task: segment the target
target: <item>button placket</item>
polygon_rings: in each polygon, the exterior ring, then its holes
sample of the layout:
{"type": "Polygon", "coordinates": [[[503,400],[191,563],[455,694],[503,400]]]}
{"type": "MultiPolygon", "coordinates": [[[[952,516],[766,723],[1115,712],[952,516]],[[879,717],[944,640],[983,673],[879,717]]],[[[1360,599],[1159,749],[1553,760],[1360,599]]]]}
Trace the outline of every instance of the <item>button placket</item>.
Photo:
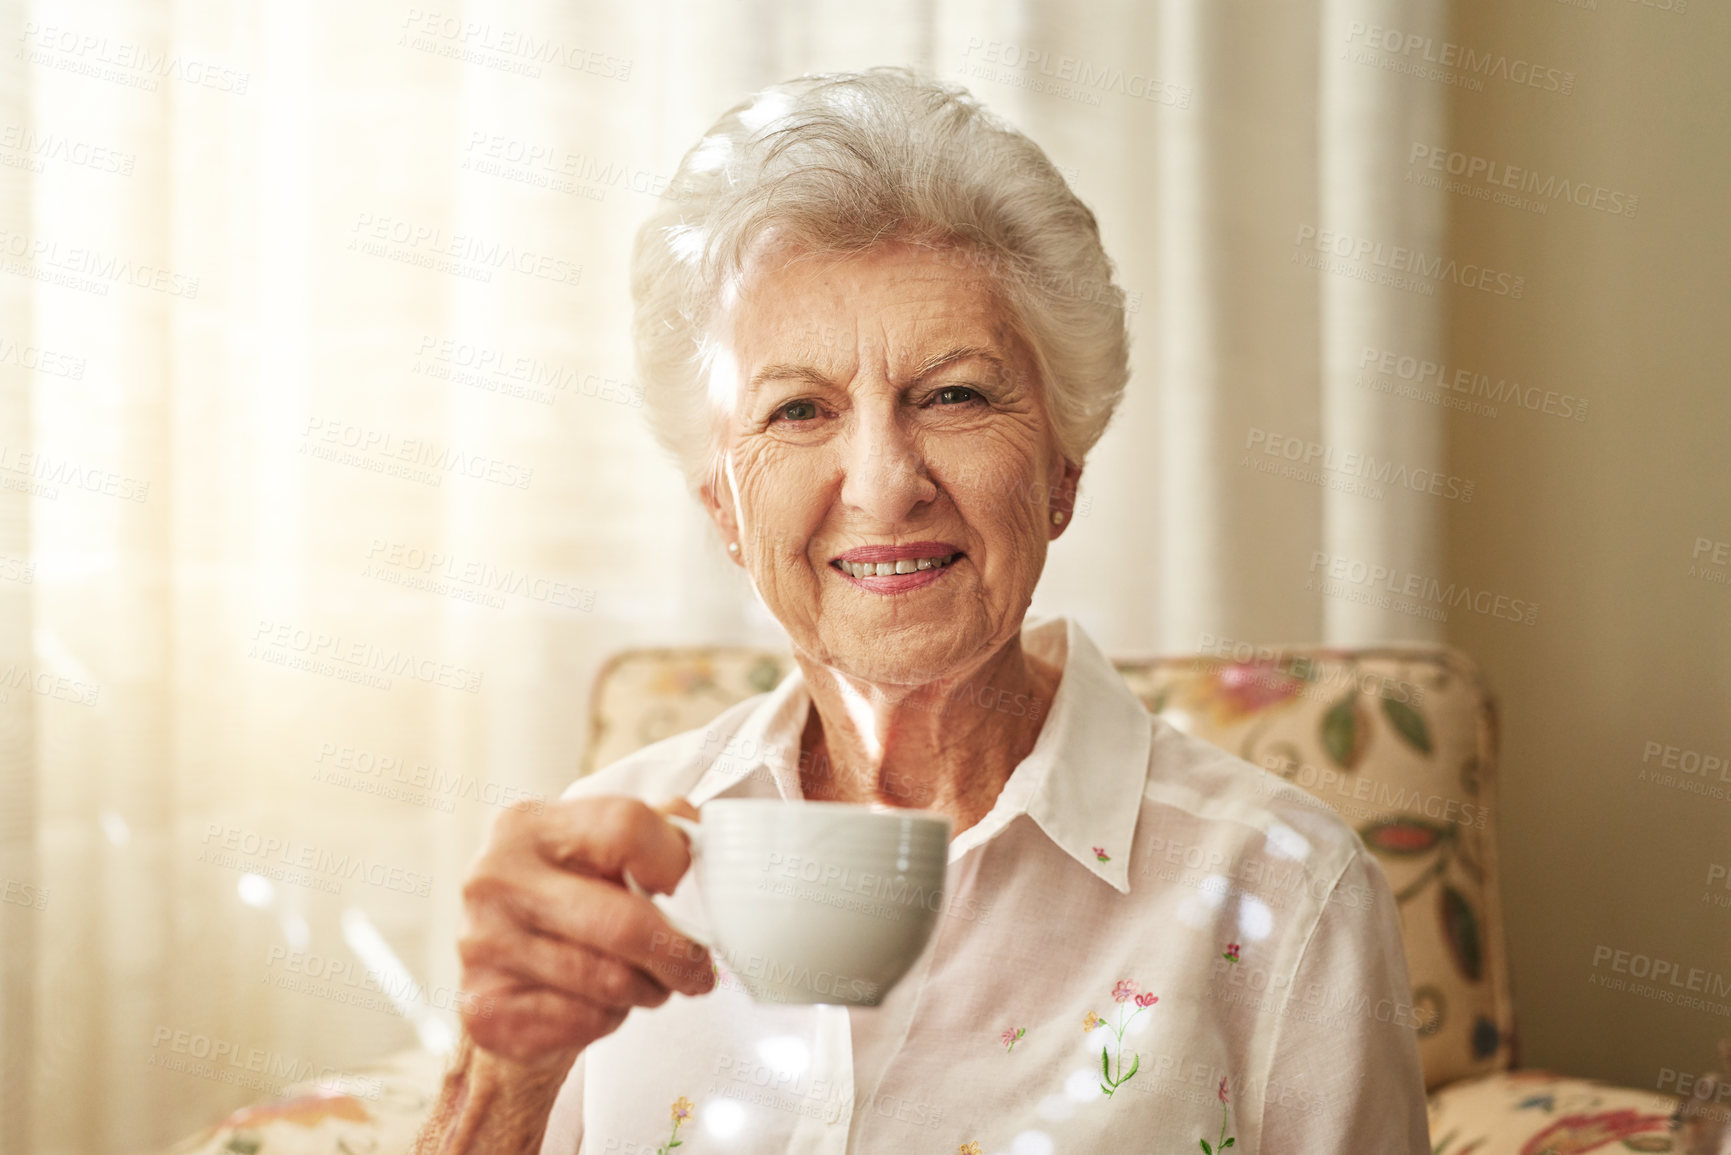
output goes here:
{"type": "MultiPolygon", "coordinates": [[[[862,1099],[856,1086],[854,1120],[847,1133],[847,1154],[853,1155],[881,1149],[875,1144],[864,1140],[865,1127],[872,1123],[873,1110],[882,1089],[896,1069],[912,1026],[925,999],[930,974],[952,920],[947,911],[951,898],[951,888],[946,881],[945,895],[946,909],[939,917],[924,951],[892,995],[910,992],[911,996],[900,1002],[901,1014],[896,1022],[881,1024],[883,1029],[895,1031],[896,1043],[885,1055],[868,1094],[862,1099]]],[[[957,890],[963,883],[972,884],[979,855],[965,854],[960,863],[952,862],[950,872],[958,874],[957,890]]],[[[850,1018],[855,1014],[883,1015],[888,1007],[873,1008],[846,1008],[850,1018]]]]}
{"type": "Polygon", "coordinates": [[[845,1006],[821,1004],[814,1006],[814,1071],[821,1072],[834,1093],[822,1112],[802,1113],[792,1131],[787,1149],[789,1154],[822,1153],[826,1155],[844,1155],[848,1141],[849,1125],[855,1113],[857,1093],[854,1083],[851,1022],[845,1006]]]}

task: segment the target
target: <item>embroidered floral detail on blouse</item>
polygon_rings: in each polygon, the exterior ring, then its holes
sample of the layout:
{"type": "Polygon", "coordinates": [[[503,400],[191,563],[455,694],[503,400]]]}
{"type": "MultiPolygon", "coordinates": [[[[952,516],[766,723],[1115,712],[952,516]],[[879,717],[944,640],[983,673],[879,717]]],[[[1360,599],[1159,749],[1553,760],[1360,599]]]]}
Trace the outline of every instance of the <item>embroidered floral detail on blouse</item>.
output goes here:
{"type": "Polygon", "coordinates": [[[1158,997],[1150,993],[1140,993],[1138,984],[1131,979],[1117,981],[1112,992],[1112,999],[1120,1005],[1113,1022],[1107,1022],[1090,1010],[1084,1020],[1084,1030],[1089,1031],[1100,1025],[1107,1025],[1115,1034],[1116,1046],[1102,1046],[1102,1063],[1103,1081],[1100,1089],[1110,1098],[1117,1088],[1134,1076],[1139,1068],[1139,1053],[1132,1051],[1132,1064],[1126,1073],[1122,1063],[1122,1041],[1125,1030],[1138,1014],[1158,1002],[1158,997]],[[1136,1009],[1125,1015],[1126,1005],[1134,1001],[1136,1009]]]}
{"type": "Polygon", "coordinates": [[[1110,861],[1110,857],[1103,847],[1095,846],[1092,849],[1098,861],[1103,863],[1110,861]]]}
{"type": "Polygon", "coordinates": [[[957,1155],[982,1155],[982,1149],[978,1143],[970,1141],[962,1144],[958,1148],[957,1155]]]}
{"type": "Polygon", "coordinates": [[[1026,1029],[1018,1027],[1005,1030],[1001,1036],[1001,1042],[1006,1048],[1007,1052],[1013,1051],[1014,1044],[1026,1034],[1026,1029]]]}
{"type": "Polygon", "coordinates": [[[1222,956],[1228,962],[1236,963],[1240,961],[1239,953],[1240,951],[1240,944],[1233,942],[1228,944],[1226,949],[1222,956]]]}
{"type": "Polygon", "coordinates": [[[1220,1132],[1215,1145],[1210,1146],[1205,1139],[1199,1139],[1200,1146],[1205,1155],[1215,1155],[1235,1145],[1235,1137],[1226,1136],[1229,1102],[1226,1077],[1222,1076],[1218,1085],[1217,1096],[1222,1106],[1222,1122],[1220,1132]]]}
{"type": "Polygon", "coordinates": [[[657,1155],[665,1155],[673,1149],[682,1145],[683,1141],[677,1139],[681,1125],[692,1120],[694,1113],[694,1104],[682,1095],[672,1105],[670,1111],[673,1126],[669,1141],[657,1149],[657,1155]]]}

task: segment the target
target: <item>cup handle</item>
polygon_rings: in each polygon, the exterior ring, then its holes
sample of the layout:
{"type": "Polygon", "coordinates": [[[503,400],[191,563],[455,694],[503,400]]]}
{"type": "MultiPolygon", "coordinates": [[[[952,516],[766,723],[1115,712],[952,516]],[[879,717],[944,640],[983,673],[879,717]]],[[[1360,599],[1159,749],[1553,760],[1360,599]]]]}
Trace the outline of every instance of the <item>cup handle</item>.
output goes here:
{"type": "MultiPolygon", "coordinates": [[[[654,904],[676,931],[688,939],[707,949],[714,949],[708,937],[671,916],[663,905],[645,888],[632,877],[628,869],[621,873],[626,889],[634,894],[647,898],[654,904]]],[[[692,862],[691,868],[695,869],[701,853],[702,838],[700,824],[682,816],[667,814],[661,816],[682,831],[687,840],[692,862]]]]}

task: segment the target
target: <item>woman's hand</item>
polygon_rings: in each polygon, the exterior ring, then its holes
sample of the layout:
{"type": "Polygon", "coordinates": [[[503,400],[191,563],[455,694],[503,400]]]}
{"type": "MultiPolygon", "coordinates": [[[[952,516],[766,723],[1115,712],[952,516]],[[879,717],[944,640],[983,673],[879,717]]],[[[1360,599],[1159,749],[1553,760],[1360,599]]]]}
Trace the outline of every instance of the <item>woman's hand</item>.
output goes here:
{"type": "MultiPolygon", "coordinates": [[[[500,814],[463,888],[467,927],[460,939],[464,1029],[480,1048],[514,1065],[565,1070],[585,1047],[617,1029],[634,1006],[658,1007],[675,991],[689,995],[708,993],[716,983],[708,951],[679,934],[649,900],[624,888],[624,872],[650,892],[670,893],[691,862],[685,836],[648,804],[627,797],[590,797],[555,802],[538,811],[520,807],[500,814]]],[[[680,799],[662,810],[696,819],[696,810],[680,799]]]]}

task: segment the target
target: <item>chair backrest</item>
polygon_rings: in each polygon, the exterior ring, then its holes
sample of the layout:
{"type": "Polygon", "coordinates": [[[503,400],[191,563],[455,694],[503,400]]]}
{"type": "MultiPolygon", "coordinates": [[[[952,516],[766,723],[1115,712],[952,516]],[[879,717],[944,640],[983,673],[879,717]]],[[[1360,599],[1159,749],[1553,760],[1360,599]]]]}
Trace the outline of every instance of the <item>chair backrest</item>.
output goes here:
{"type": "MultiPolygon", "coordinates": [[[[1445,647],[1347,648],[1293,647],[1240,650],[1241,661],[1194,655],[1119,660],[1115,663],[1146,707],[1178,728],[1218,745],[1295,784],[1350,823],[1376,856],[1398,901],[1413,991],[1410,1007],[1319,1006],[1319,1014],[1376,1014],[1415,1024],[1428,1088],[1511,1066],[1515,1057],[1493,825],[1497,739],[1495,704],[1471,660],[1445,647]]],[[[584,774],[669,735],[702,726],[732,704],[773,687],[793,666],[786,652],[727,647],[631,650],[613,657],[600,672],[593,691],[584,774]]]]}

